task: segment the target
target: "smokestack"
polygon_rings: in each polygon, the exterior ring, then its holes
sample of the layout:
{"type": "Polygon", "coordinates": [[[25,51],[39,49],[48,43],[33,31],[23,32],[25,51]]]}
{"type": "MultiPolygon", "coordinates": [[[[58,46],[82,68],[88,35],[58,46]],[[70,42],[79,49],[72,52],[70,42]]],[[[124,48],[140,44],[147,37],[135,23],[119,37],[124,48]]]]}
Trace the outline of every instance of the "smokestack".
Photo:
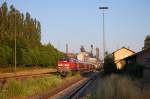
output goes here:
{"type": "Polygon", "coordinates": [[[68,44],[66,44],[66,54],[68,54],[68,44]]]}
{"type": "Polygon", "coordinates": [[[86,52],[84,46],[82,45],[80,49],[81,52],[86,52]]]}
{"type": "Polygon", "coordinates": [[[99,57],[99,48],[97,46],[96,51],[96,59],[99,60],[100,60],[99,57]]]}
{"type": "Polygon", "coordinates": [[[91,56],[93,59],[93,45],[91,45],[91,56]]]}

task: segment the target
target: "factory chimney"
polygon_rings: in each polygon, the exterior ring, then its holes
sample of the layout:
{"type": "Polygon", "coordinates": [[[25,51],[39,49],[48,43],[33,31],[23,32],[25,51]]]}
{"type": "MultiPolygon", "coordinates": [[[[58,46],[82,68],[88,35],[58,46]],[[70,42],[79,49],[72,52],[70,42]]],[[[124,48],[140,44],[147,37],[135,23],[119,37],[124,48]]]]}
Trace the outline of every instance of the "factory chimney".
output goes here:
{"type": "Polygon", "coordinates": [[[68,44],[66,44],[66,53],[68,56],[68,44]]]}
{"type": "Polygon", "coordinates": [[[99,57],[99,48],[97,46],[96,51],[96,57],[97,61],[100,60],[99,57]]]}
{"type": "Polygon", "coordinates": [[[93,45],[91,45],[91,56],[93,59],[93,45]]]}

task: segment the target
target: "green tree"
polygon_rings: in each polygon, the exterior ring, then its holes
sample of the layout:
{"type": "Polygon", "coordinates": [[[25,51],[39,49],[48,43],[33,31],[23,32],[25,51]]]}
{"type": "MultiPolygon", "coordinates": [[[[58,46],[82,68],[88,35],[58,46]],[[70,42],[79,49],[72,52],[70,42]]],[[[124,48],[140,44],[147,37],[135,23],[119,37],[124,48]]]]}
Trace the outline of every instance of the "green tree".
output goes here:
{"type": "Polygon", "coordinates": [[[147,35],[144,42],[144,49],[150,48],[150,35],[147,35]]]}
{"type": "Polygon", "coordinates": [[[104,66],[104,73],[107,74],[115,73],[117,70],[116,66],[114,62],[114,60],[112,54],[105,53],[104,66]]]}
{"type": "Polygon", "coordinates": [[[30,13],[23,14],[12,5],[11,4],[10,9],[8,9],[7,4],[5,1],[0,7],[0,66],[5,65],[3,66],[14,65],[14,53],[15,47],[14,49],[15,38],[15,34],[16,32],[16,36],[17,44],[16,42],[17,52],[17,66],[23,66],[21,65],[28,66],[52,66],[56,65],[58,59],[61,57],[65,56],[65,54],[59,51],[50,44],[51,43],[44,45],[41,42],[41,25],[39,21],[31,17],[30,13]]]}

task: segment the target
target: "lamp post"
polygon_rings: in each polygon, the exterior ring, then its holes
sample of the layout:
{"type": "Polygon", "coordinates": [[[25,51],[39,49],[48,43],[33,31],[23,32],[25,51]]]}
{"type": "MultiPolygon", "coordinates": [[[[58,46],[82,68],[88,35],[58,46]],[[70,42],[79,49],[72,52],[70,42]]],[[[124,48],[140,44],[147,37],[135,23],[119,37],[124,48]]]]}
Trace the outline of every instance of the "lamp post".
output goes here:
{"type": "Polygon", "coordinates": [[[109,7],[106,7],[102,6],[104,7],[99,7],[100,10],[103,10],[102,15],[103,13],[103,62],[104,64],[105,52],[106,43],[105,40],[105,18],[104,20],[105,16],[104,17],[105,14],[105,10],[109,9],[107,8],[109,7]]]}

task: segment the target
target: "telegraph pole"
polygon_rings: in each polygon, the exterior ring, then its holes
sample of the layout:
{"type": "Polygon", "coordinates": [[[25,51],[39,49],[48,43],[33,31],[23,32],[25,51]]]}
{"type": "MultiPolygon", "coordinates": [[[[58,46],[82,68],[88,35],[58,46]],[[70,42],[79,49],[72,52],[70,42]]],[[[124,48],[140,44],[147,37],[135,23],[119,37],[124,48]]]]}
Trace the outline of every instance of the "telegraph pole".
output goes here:
{"type": "Polygon", "coordinates": [[[16,75],[16,10],[15,13],[15,36],[14,34],[15,38],[15,56],[14,54],[15,62],[14,60],[15,66],[15,71],[14,69],[15,73],[15,77],[16,75]]]}
{"type": "Polygon", "coordinates": [[[102,15],[103,13],[103,62],[104,64],[105,52],[106,43],[105,40],[105,18],[104,20],[105,16],[105,10],[109,9],[107,8],[109,7],[106,7],[102,6],[104,7],[99,7],[100,10],[103,10],[102,15]]]}
{"type": "MultiPolygon", "coordinates": [[[[14,71],[16,77],[16,11],[15,9],[14,16],[15,14],[14,19],[15,23],[14,28],[14,42],[15,40],[14,45],[15,47],[14,52],[15,56],[14,54],[14,66],[15,64],[14,71]]],[[[2,8],[0,8],[2,13],[2,17],[3,15],[3,13],[2,8]]],[[[7,1],[3,0],[3,3],[7,1]]]]}

